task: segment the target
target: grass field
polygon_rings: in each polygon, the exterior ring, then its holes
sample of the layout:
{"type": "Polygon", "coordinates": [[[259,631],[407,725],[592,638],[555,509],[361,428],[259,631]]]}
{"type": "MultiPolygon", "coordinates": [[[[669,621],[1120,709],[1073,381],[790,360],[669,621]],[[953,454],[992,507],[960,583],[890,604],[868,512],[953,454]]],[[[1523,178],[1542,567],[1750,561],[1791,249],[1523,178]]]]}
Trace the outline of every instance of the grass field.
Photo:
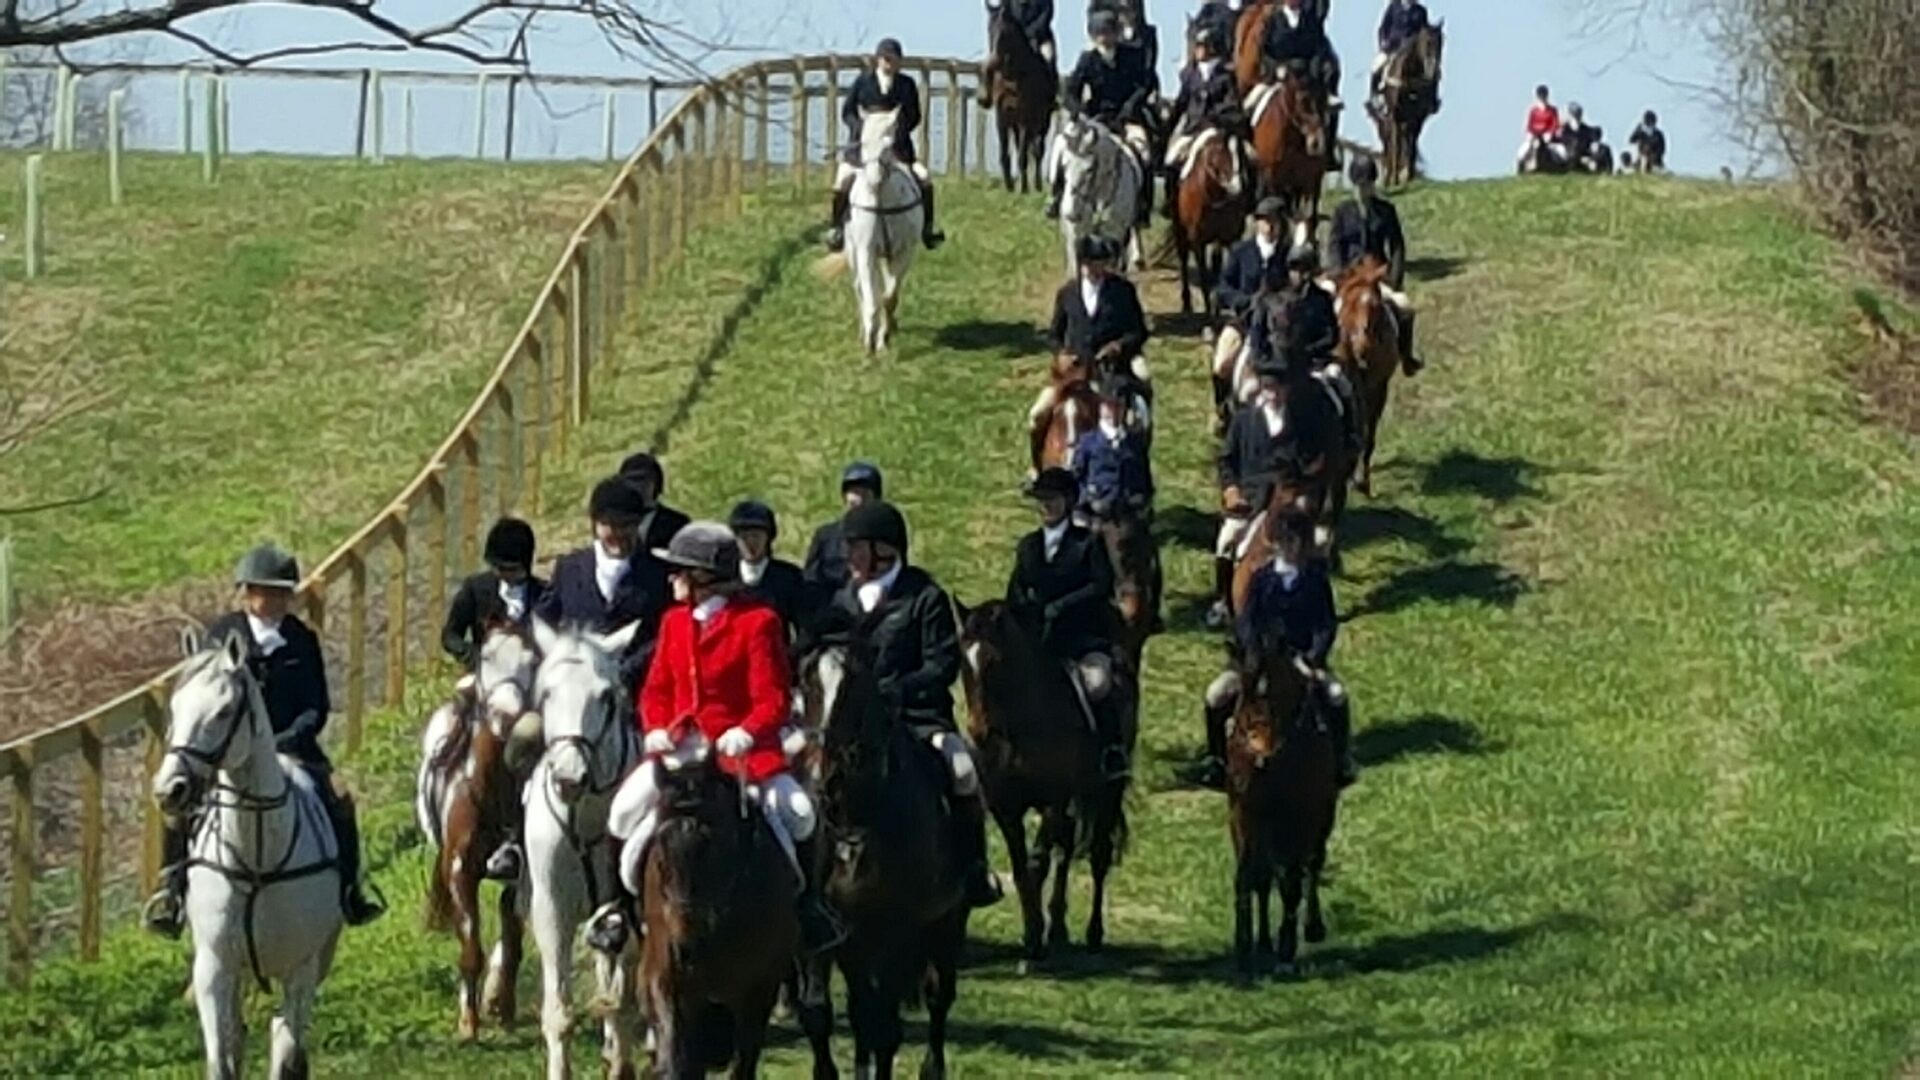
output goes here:
{"type": "Polygon", "coordinates": [[[92,154],[49,157],[45,181],[49,274],[23,282],[21,160],[0,154],[0,270],[6,278],[0,327],[13,334],[5,359],[11,375],[52,363],[106,396],[103,403],[8,459],[0,481],[0,507],[103,493],[86,504],[8,521],[19,543],[20,586],[31,601],[124,599],[153,588],[225,575],[238,549],[269,535],[318,555],[353,530],[414,471],[490,371],[570,230],[605,185],[605,167],[395,161],[379,168],[351,162],[242,157],[226,161],[217,188],[203,185],[197,158],[142,154],[128,160],[126,204],[108,205],[104,160],[92,154]]]}
{"type": "MultiPolygon", "coordinates": [[[[1442,184],[1405,197],[1432,369],[1401,390],[1386,427],[1380,498],[1353,510],[1339,664],[1355,694],[1365,777],[1344,802],[1329,897],[1333,938],[1292,982],[1240,983],[1229,967],[1230,867],[1221,797],[1179,781],[1198,744],[1197,700],[1218,653],[1198,624],[1212,490],[1198,339],[1164,336],[1154,352],[1162,402],[1157,454],[1175,632],[1150,645],[1134,850],[1115,877],[1109,952],[1022,975],[1011,903],[979,918],[954,1020],[960,1075],[1888,1075],[1916,1052],[1917,754],[1920,491],[1911,445],[1859,422],[1847,379],[1851,299],[1826,244],[1805,234],[1765,191],[1673,181],[1442,184]]],[[[647,333],[596,390],[596,416],[548,503],[563,508],[627,449],[665,443],[673,502],[713,515],[747,492],[771,498],[796,537],[831,508],[836,466],[857,454],[879,459],[915,528],[915,555],[968,600],[999,589],[1028,511],[1016,494],[1056,242],[1033,206],[954,185],[943,202],[953,243],[914,272],[898,358],[859,360],[846,284],[817,281],[800,238],[817,208],[778,202],[700,243],[691,272],[650,303],[647,333]]],[[[412,716],[382,718],[349,775],[372,800],[372,855],[397,915],[348,937],[318,1015],[319,1068],[337,1076],[449,1076],[536,1068],[538,1037],[529,1026],[454,1048],[452,940],[423,936],[414,912],[426,863],[406,805],[421,701],[412,716]]],[[[43,968],[31,996],[0,996],[0,1073],[188,1074],[198,1067],[199,1032],[180,990],[186,950],[121,933],[101,966],[43,968]]],[[[548,548],[580,537],[578,513],[548,521],[548,548]]],[[[803,1053],[787,1038],[772,1070],[797,1076],[803,1053]]]]}

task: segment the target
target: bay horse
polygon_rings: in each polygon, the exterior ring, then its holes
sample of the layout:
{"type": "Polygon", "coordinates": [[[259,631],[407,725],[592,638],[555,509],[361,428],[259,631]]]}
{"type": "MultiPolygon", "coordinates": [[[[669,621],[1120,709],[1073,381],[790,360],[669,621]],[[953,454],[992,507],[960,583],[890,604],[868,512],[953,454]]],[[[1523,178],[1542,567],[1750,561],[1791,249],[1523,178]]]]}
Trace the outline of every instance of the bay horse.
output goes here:
{"type": "Polygon", "coordinates": [[[537,655],[527,632],[504,620],[488,625],[479,653],[471,692],[437,710],[426,728],[416,799],[416,819],[438,851],[429,885],[426,918],[431,929],[453,929],[460,943],[459,1039],[470,1042],[477,1037],[482,1008],[503,1024],[512,1024],[516,1011],[515,981],[522,954],[522,881],[504,882],[498,901],[499,937],[489,959],[483,938],[479,890],[487,860],[508,837],[522,814],[521,787],[507,759],[507,738],[530,698],[537,655]]]}
{"type": "Polygon", "coordinates": [[[244,1056],[243,988],[249,978],[266,991],[270,980],[281,983],[281,1002],[272,1020],[270,1076],[305,1077],[310,1069],[306,1043],[320,984],[330,971],[343,924],[338,842],[314,785],[328,780],[290,765],[279,756],[259,682],[248,667],[245,638],[230,635],[219,646],[203,649],[196,638],[169,701],[165,754],[151,780],[151,794],[163,814],[193,818],[185,911],[194,947],[192,978],[209,1078],[239,1077],[244,1056]]]}
{"type": "Polygon", "coordinates": [[[1172,237],[1181,272],[1181,313],[1193,313],[1191,290],[1197,275],[1209,326],[1218,321],[1214,290],[1228,249],[1243,237],[1249,205],[1230,132],[1212,128],[1197,137],[1181,176],[1173,210],[1172,237]],[[1195,268],[1189,272],[1190,255],[1195,268]]]}
{"type": "MultiPolygon", "coordinates": [[[[1128,779],[1107,780],[1101,766],[1102,739],[1092,727],[1066,668],[1043,650],[1040,634],[1002,600],[961,611],[962,676],[973,742],[990,811],[1006,843],[1022,909],[1025,955],[1036,961],[1068,943],[1067,910],[1068,869],[1079,854],[1089,858],[1093,889],[1085,940],[1089,951],[1103,947],[1106,878],[1123,850],[1128,828],[1125,807],[1128,779]],[[1053,891],[1044,919],[1040,903],[1052,859],[1053,891]],[[1040,814],[1039,830],[1030,848],[1026,820],[1030,811],[1040,814]]],[[[1122,708],[1125,745],[1131,753],[1137,732],[1137,699],[1132,674],[1117,670],[1109,706],[1122,708]]]]}
{"type": "Polygon", "coordinates": [[[1265,64],[1263,44],[1269,21],[1274,17],[1280,6],[1278,0],[1251,0],[1241,10],[1235,29],[1233,64],[1242,99],[1247,98],[1263,82],[1265,64]]]}
{"type": "Polygon", "coordinates": [[[1277,83],[1263,83],[1248,100],[1259,197],[1277,196],[1287,201],[1291,218],[1297,222],[1318,220],[1326,167],[1331,129],[1325,99],[1305,77],[1283,72],[1277,83]]]}
{"type": "Polygon", "coordinates": [[[1390,268],[1378,259],[1368,255],[1337,282],[1339,339],[1336,353],[1353,382],[1362,416],[1358,418],[1362,447],[1356,469],[1356,487],[1370,498],[1373,493],[1372,466],[1380,424],[1386,407],[1392,378],[1406,359],[1401,355],[1398,317],[1381,290],[1390,268]]]}
{"type": "Polygon", "coordinates": [[[1275,973],[1290,974],[1298,952],[1300,908],[1305,897],[1305,941],[1317,944],[1328,936],[1318,892],[1334,825],[1339,791],[1334,746],[1319,720],[1306,664],[1278,643],[1262,641],[1239,650],[1234,669],[1239,691],[1226,747],[1230,834],[1235,855],[1234,954],[1241,972],[1254,973],[1257,956],[1274,956],[1275,973]],[[1277,880],[1283,910],[1277,948],[1271,930],[1269,899],[1277,880]],[[1258,901],[1257,940],[1252,914],[1258,901]]]}
{"type": "Polygon", "coordinates": [[[1092,384],[1094,373],[1090,361],[1064,351],[1056,356],[1049,370],[1049,382],[1029,414],[1029,463],[1035,474],[1049,467],[1070,468],[1073,450],[1080,436],[1096,427],[1099,419],[1098,403],[1092,384]]]}
{"type": "Polygon", "coordinates": [[[671,756],[659,769],[658,823],[642,859],[638,891],[645,928],[641,946],[640,977],[652,1018],[658,1076],[694,1080],[731,1062],[732,1077],[756,1076],[771,1013],[782,987],[793,968],[800,935],[792,899],[800,885],[794,868],[756,805],[736,779],[720,771],[702,737],[700,747],[671,756]]]}
{"type": "Polygon", "coordinates": [[[1118,504],[1088,515],[1089,523],[1105,545],[1115,578],[1113,601],[1119,624],[1118,643],[1136,677],[1143,671],[1145,643],[1156,632],[1164,586],[1158,541],[1142,511],[1118,504]]]}
{"type": "MultiPolygon", "coordinates": [[[[808,713],[823,734],[819,809],[832,862],[825,872],[825,894],[846,920],[850,935],[835,957],[847,988],[857,1075],[888,1080],[903,1037],[901,1007],[917,999],[926,1005],[928,1050],[921,1077],[944,1078],[948,1015],[957,995],[957,966],[970,914],[961,865],[951,839],[945,767],[882,695],[864,640],[856,636],[849,644],[829,645],[808,663],[804,687],[808,713]]],[[[824,958],[806,964],[800,1018],[813,1050],[815,1077],[837,1077],[831,1053],[832,1010],[824,958]]]]}
{"type": "Polygon", "coordinates": [[[1381,76],[1381,107],[1375,115],[1383,149],[1383,180],[1388,186],[1410,183],[1418,172],[1420,140],[1426,123],[1439,111],[1444,37],[1444,20],[1419,30],[1412,40],[1390,58],[1381,76]]]}
{"type": "Polygon", "coordinates": [[[1005,4],[987,0],[989,49],[995,61],[994,77],[986,92],[998,129],[1000,162],[1006,191],[1014,191],[1016,168],[1021,192],[1045,190],[1044,162],[1047,137],[1059,96],[1059,77],[1055,66],[1035,48],[1005,4]]]}

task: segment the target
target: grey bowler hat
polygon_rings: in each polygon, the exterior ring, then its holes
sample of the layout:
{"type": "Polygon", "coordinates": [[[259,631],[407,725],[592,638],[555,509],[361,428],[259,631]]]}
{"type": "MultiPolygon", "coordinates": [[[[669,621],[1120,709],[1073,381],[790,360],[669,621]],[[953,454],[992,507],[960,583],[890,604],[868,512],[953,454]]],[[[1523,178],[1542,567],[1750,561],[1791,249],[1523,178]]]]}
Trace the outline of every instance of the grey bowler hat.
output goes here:
{"type": "Polygon", "coordinates": [[[740,556],[737,538],[725,524],[712,521],[697,521],[688,524],[675,533],[667,548],[653,548],[654,556],[671,567],[708,571],[723,580],[730,581],[738,578],[740,556]]]}
{"type": "Polygon", "coordinates": [[[298,587],[300,576],[298,564],[294,557],[275,545],[265,544],[254,548],[241,557],[235,569],[235,585],[293,589],[298,587]]]}

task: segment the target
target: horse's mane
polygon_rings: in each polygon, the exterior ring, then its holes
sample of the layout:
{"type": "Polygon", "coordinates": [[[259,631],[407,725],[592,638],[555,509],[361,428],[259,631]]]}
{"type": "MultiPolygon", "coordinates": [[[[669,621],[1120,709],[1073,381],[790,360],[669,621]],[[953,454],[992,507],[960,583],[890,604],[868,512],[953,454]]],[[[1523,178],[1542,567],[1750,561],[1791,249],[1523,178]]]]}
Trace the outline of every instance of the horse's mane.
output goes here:
{"type": "Polygon", "coordinates": [[[1010,736],[1037,726],[1035,721],[1055,721],[1049,710],[1033,707],[1029,702],[1037,678],[1044,674],[1041,658],[1043,653],[1039,634],[1021,623],[1013,609],[1004,600],[987,601],[967,611],[961,631],[962,640],[981,644],[981,671],[968,674],[978,685],[983,698],[991,698],[1004,679],[1023,691],[1011,700],[989,700],[988,711],[997,721],[993,726],[1010,736]],[[990,670],[996,677],[992,680],[985,678],[990,670]]]}
{"type": "Polygon", "coordinates": [[[1339,281],[1338,290],[1343,297],[1353,293],[1373,291],[1385,283],[1390,268],[1387,264],[1372,256],[1366,256],[1354,265],[1339,281]]]}
{"type": "Polygon", "coordinates": [[[647,857],[657,871],[661,897],[675,910],[661,914],[680,923],[689,938],[710,934],[723,909],[716,901],[731,894],[738,875],[752,865],[747,856],[757,841],[758,806],[748,803],[746,819],[739,818],[740,790],[738,781],[723,772],[710,760],[683,769],[662,772],[659,824],[647,857]],[[738,845],[721,854],[707,850],[710,844],[730,838],[738,845]],[[726,882],[710,880],[715,865],[732,870],[726,882]]]}

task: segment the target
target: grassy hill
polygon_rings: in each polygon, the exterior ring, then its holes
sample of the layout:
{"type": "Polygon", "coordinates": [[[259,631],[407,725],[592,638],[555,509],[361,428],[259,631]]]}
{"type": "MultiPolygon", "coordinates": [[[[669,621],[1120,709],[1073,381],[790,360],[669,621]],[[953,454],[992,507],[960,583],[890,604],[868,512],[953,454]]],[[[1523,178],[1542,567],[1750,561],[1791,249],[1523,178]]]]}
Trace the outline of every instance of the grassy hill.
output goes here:
{"type": "MultiPolygon", "coordinates": [[[[1164,335],[1154,351],[1162,392],[1158,462],[1175,632],[1151,644],[1134,848],[1114,881],[1109,953],[1021,975],[1011,903],[979,919],[954,1021],[962,1075],[1888,1074],[1914,1051],[1916,716],[1920,497],[1911,445],[1859,422],[1845,376],[1851,301],[1831,255],[1763,191],[1674,181],[1449,183],[1405,197],[1432,369],[1400,390],[1385,433],[1381,497],[1354,509],[1338,661],[1355,694],[1366,775],[1344,803],[1328,897],[1333,936],[1296,981],[1240,984],[1227,961],[1232,885],[1222,797],[1179,782],[1198,742],[1198,697],[1218,654],[1198,624],[1212,492],[1206,382],[1197,338],[1164,335]]],[[[998,590],[1029,512],[1018,497],[1024,412],[1042,366],[1035,333],[1056,273],[1054,236],[1032,205],[955,184],[943,201],[954,242],[914,271],[898,358],[860,359],[845,282],[817,281],[801,238],[817,208],[778,199],[702,243],[688,274],[650,304],[645,343],[618,356],[572,466],[554,471],[547,548],[574,543],[585,530],[572,501],[625,450],[665,444],[674,502],[713,515],[749,492],[773,500],[793,537],[832,509],[834,468],[856,454],[879,459],[916,529],[915,556],[970,600],[998,590]]],[[[538,1036],[529,1025],[454,1048],[452,940],[423,936],[413,912],[427,863],[406,807],[421,699],[407,716],[382,717],[349,775],[375,804],[369,841],[395,916],[348,937],[318,1013],[319,1068],[343,1075],[449,1076],[537,1067],[538,1036]]],[[[0,996],[0,1072],[190,1073],[197,1067],[198,1029],[179,994],[186,950],[122,933],[102,966],[44,968],[32,996],[0,996]]],[[[787,1041],[771,1069],[799,1076],[803,1053],[787,1041]]]]}

